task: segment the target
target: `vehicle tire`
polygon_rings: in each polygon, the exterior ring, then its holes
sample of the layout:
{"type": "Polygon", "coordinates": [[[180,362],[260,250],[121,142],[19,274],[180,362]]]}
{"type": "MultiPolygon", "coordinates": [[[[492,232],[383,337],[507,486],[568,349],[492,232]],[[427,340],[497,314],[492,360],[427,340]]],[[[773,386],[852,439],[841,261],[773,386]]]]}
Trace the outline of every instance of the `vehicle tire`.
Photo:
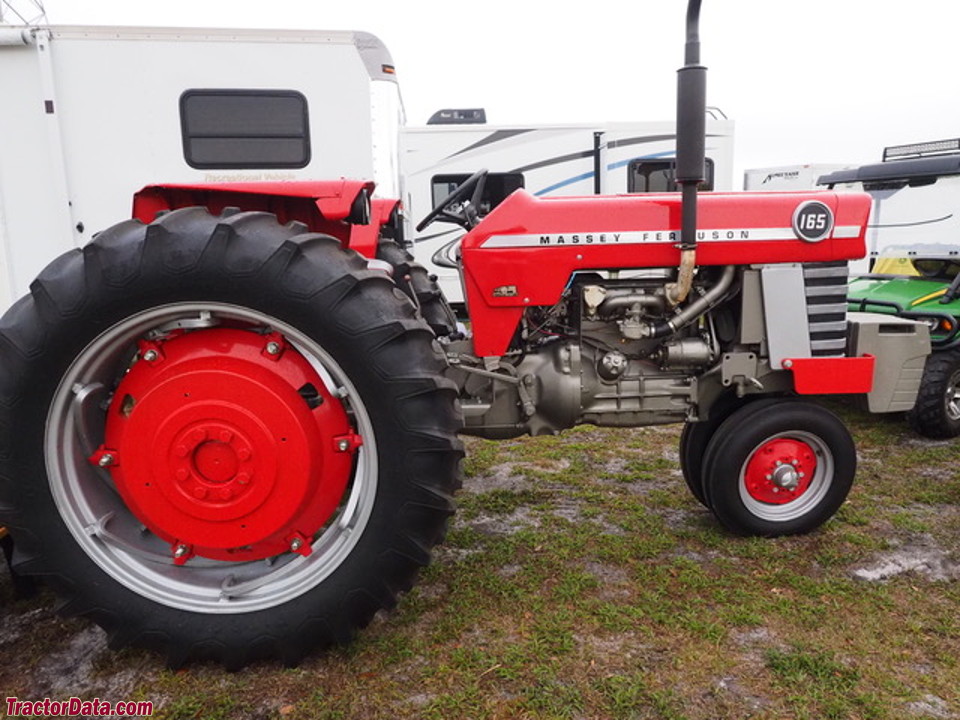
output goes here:
{"type": "Polygon", "coordinates": [[[401,290],[410,297],[419,310],[421,315],[438,337],[444,337],[455,339],[459,337],[456,316],[439,287],[434,276],[430,276],[424,267],[415,261],[412,255],[392,240],[381,240],[377,249],[377,259],[387,262],[394,268],[394,281],[401,290]]]}
{"type": "Polygon", "coordinates": [[[702,470],[704,455],[709,442],[720,425],[733,411],[749,401],[731,395],[718,399],[712,406],[708,417],[702,421],[685,423],[679,441],[679,456],[681,471],[688,488],[693,496],[708,509],[709,505],[703,486],[702,470]]]}
{"type": "Polygon", "coordinates": [[[708,444],[703,464],[704,488],[708,504],[722,525],[734,533],[746,535],[777,536],[811,532],[832,517],[847,497],[856,471],[856,452],[854,443],[844,424],[828,410],[804,401],[776,399],[756,400],[736,410],[721,424],[708,444]]]}
{"type": "MultiPolygon", "coordinates": [[[[9,570],[14,597],[20,599],[30,597],[36,593],[37,587],[34,578],[24,576],[14,570],[13,561],[14,551],[13,538],[8,534],[0,534],[0,549],[1,550],[9,570]]],[[[4,530],[0,527],[0,533],[4,530]]]]}
{"type": "Polygon", "coordinates": [[[960,348],[947,351],[933,353],[927,358],[920,388],[914,408],[908,414],[908,422],[918,433],[928,438],[939,439],[953,438],[960,435],[960,348]]]}
{"type": "Polygon", "coordinates": [[[294,664],[313,647],[346,642],[381,609],[391,607],[430,558],[430,548],[442,539],[460,480],[460,417],[455,386],[441,375],[446,364],[433,335],[385,273],[369,270],[364,260],[329,236],[309,233],[296,222],[282,227],[271,214],[228,211],[218,218],[198,207],[166,213],[149,225],[125,221],[51,263],[0,322],[0,516],[16,539],[18,570],[44,576],[63,598],[62,612],[89,618],[107,630],[110,647],[131,645],[156,649],[175,667],[193,659],[213,659],[232,669],[264,657],[294,664]]]}

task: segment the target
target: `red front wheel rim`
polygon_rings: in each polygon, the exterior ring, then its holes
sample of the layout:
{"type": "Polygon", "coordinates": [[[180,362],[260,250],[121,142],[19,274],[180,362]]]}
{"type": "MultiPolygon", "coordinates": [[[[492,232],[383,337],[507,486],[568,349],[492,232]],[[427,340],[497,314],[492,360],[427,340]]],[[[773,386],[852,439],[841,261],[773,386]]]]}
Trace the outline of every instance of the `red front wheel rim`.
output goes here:
{"type": "Polygon", "coordinates": [[[788,431],[771,436],[759,442],[747,456],[740,469],[738,486],[739,498],[746,510],[759,519],[775,523],[794,521],[814,510],[827,496],[832,485],[835,471],[835,461],[829,445],[824,439],[815,433],[804,431],[788,431]]]}
{"type": "Polygon", "coordinates": [[[767,441],[754,451],[747,462],[744,480],[747,491],[754,500],[767,504],[780,505],[795,501],[807,491],[816,472],[817,460],[815,450],[806,442],[788,437],[782,437],[767,441]]]}

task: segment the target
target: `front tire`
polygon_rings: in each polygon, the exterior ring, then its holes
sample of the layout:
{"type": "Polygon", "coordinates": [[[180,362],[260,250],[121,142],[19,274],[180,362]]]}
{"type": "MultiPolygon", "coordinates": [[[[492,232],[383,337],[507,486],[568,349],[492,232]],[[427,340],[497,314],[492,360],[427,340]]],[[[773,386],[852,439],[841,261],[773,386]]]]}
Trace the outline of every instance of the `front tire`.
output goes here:
{"type": "Polygon", "coordinates": [[[734,533],[745,535],[778,536],[811,532],[831,518],[843,503],[851,487],[856,469],[856,449],[848,430],[837,417],[821,407],[802,400],[756,400],[732,413],[722,424],[709,442],[703,465],[705,491],[709,505],[720,522],[734,533]]]}
{"type": "Polygon", "coordinates": [[[908,415],[908,419],[912,427],[923,436],[934,439],[946,439],[960,436],[960,348],[947,351],[933,353],[927,358],[919,392],[915,405],[908,415]]]}
{"type": "Polygon", "coordinates": [[[380,610],[392,606],[442,537],[459,481],[459,417],[453,385],[442,378],[444,362],[430,331],[390,280],[330,237],[306,233],[300,225],[281,226],[265,213],[230,213],[215,218],[202,209],[190,208],[167,214],[148,226],[130,220],[99,235],[94,242],[53,262],[0,322],[0,517],[16,537],[19,570],[45,576],[63,598],[65,613],[88,617],[107,630],[111,647],[134,645],[158,649],[173,667],[195,658],[212,658],[232,668],[272,656],[292,665],[313,647],[346,642],[380,610]]]}
{"type": "Polygon", "coordinates": [[[703,483],[703,461],[709,443],[716,431],[732,412],[749,401],[729,395],[719,399],[711,406],[709,417],[697,422],[685,422],[680,438],[678,451],[682,475],[689,490],[696,500],[709,509],[709,505],[703,483]]]}

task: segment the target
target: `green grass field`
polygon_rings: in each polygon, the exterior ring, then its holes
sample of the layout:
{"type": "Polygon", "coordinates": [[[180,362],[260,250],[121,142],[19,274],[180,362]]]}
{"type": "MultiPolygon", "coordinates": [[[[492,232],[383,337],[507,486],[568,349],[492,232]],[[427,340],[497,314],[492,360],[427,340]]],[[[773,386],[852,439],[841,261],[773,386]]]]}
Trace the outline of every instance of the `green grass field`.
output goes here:
{"type": "Polygon", "coordinates": [[[960,718],[960,442],[933,442],[916,437],[899,418],[876,418],[839,406],[856,437],[861,461],[854,490],[837,517],[813,535],[771,540],[732,537],[687,492],[677,464],[678,427],[625,430],[577,429],[558,436],[491,442],[468,439],[465,485],[447,542],[396,611],[382,615],[349,647],[314,655],[295,670],[264,663],[231,675],[207,664],[171,673],[155,656],[138,651],[109,652],[101,631],[83,622],[55,618],[50,595],[14,602],[7,573],[0,573],[0,684],[9,696],[154,701],[160,718],[364,718],[660,718],[665,720],[731,718],[960,718]]]}

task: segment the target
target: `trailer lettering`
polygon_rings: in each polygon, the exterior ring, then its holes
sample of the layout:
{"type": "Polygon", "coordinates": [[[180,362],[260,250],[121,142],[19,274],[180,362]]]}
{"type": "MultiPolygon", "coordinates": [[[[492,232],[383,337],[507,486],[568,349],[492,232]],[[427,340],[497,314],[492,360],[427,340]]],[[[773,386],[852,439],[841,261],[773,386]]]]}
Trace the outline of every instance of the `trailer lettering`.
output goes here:
{"type": "Polygon", "coordinates": [[[546,235],[541,235],[540,238],[540,244],[543,245],[550,245],[551,243],[550,236],[546,235]]]}

